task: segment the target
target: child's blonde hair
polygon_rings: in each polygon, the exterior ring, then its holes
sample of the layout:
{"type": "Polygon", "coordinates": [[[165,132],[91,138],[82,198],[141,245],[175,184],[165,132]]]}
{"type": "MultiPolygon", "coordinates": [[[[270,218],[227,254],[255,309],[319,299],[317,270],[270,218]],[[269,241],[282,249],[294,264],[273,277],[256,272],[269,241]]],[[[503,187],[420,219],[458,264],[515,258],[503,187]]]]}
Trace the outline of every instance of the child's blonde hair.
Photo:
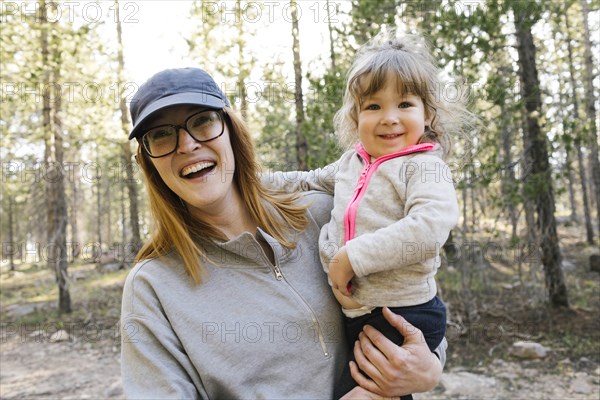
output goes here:
{"type": "MultiPolygon", "coordinates": [[[[416,35],[407,35],[397,36],[396,32],[382,33],[373,38],[359,50],[349,71],[342,106],[333,119],[342,146],[347,149],[358,141],[358,116],[364,99],[382,89],[385,84],[394,84],[393,78],[399,93],[417,95],[423,100],[426,118],[431,120],[420,142],[437,142],[443,147],[445,156],[449,155],[451,144],[449,133],[462,129],[468,113],[466,109],[464,96],[455,96],[450,100],[439,76],[440,72],[423,37],[416,35]]],[[[460,90],[460,86],[452,84],[455,89],[460,90]]]]}

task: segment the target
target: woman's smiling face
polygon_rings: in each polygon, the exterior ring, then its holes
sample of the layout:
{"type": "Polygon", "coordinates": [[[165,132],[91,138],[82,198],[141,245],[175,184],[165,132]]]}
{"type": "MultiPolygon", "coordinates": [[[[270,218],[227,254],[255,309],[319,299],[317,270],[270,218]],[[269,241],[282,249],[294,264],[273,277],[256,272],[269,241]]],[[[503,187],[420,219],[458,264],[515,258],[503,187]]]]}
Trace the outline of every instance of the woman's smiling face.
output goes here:
{"type": "MultiPolygon", "coordinates": [[[[207,142],[201,143],[197,141],[185,130],[180,128],[178,132],[178,146],[174,152],[163,157],[150,159],[165,184],[190,207],[191,213],[206,214],[213,214],[218,213],[232,200],[239,200],[239,195],[233,183],[235,168],[235,161],[227,125],[224,120],[223,134],[215,139],[207,142]]],[[[182,125],[189,116],[203,109],[196,106],[180,105],[158,111],[147,124],[149,128],[165,124],[182,125]]]]}

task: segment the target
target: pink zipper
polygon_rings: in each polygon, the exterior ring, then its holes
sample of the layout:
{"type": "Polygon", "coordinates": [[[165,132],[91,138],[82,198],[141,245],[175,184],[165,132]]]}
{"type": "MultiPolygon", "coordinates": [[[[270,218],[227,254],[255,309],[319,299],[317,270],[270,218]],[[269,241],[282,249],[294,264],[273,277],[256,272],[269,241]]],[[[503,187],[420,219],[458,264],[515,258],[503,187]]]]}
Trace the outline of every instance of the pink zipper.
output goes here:
{"type": "Polygon", "coordinates": [[[365,162],[365,166],[360,174],[354,191],[354,195],[348,205],[344,215],[344,223],[345,229],[344,240],[344,244],[355,236],[355,229],[356,217],[359,203],[366,192],[366,189],[371,178],[381,164],[387,160],[414,153],[432,150],[436,145],[432,143],[425,143],[409,146],[398,152],[381,156],[371,163],[370,159],[371,157],[359,142],[355,147],[356,151],[365,162]]]}

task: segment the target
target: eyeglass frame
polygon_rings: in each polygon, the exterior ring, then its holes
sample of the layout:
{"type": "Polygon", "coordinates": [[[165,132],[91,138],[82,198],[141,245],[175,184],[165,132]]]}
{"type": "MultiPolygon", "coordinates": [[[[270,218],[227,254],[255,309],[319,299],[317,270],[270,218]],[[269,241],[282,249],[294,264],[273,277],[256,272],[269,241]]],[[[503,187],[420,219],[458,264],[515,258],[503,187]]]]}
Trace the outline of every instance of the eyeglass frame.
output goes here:
{"type": "Polygon", "coordinates": [[[214,140],[222,136],[225,130],[225,112],[221,109],[214,109],[208,108],[191,114],[184,120],[183,125],[177,124],[163,124],[154,126],[145,130],[145,131],[139,138],[139,143],[146,154],[151,158],[161,158],[176,152],[179,145],[179,130],[182,129],[197,143],[206,143],[214,140]],[[216,112],[221,122],[222,126],[221,132],[216,136],[207,140],[198,140],[190,133],[186,126],[189,120],[193,117],[207,111],[211,111],[216,112]],[[146,146],[144,138],[150,131],[161,127],[171,127],[175,128],[176,138],[175,146],[173,150],[165,154],[158,156],[152,155],[146,146]]]}

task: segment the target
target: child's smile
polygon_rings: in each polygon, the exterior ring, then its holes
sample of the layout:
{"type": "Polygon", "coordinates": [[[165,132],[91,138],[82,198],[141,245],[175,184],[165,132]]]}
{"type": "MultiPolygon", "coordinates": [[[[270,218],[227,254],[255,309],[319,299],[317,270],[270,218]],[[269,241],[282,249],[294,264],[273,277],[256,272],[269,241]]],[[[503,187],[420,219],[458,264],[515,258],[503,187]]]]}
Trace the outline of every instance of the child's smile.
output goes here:
{"type": "Polygon", "coordinates": [[[386,84],[382,89],[364,99],[358,117],[358,129],[360,141],[365,149],[374,158],[399,151],[409,146],[417,144],[424,132],[426,125],[430,123],[426,118],[424,105],[421,98],[413,94],[402,94],[398,92],[395,84],[386,84]]]}

